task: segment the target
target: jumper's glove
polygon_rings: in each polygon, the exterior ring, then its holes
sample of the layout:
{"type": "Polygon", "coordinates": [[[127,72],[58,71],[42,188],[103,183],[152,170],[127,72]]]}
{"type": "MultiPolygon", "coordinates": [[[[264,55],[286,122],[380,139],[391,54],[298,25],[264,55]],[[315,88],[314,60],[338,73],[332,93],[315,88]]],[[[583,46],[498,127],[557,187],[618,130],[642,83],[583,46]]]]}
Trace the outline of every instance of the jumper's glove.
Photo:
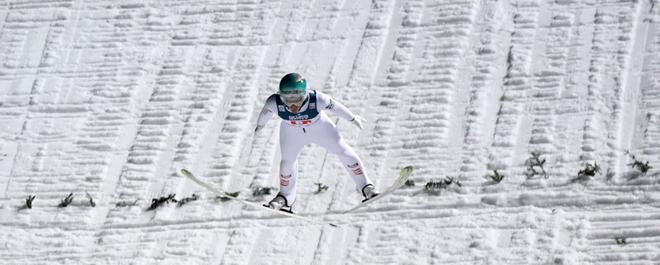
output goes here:
{"type": "Polygon", "coordinates": [[[254,130],[255,135],[256,134],[262,129],[263,129],[264,126],[258,125],[257,125],[254,130]]]}
{"type": "Polygon", "coordinates": [[[363,129],[363,122],[367,121],[361,117],[357,115],[356,116],[355,115],[351,121],[352,123],[361,129],[363,129]]]}

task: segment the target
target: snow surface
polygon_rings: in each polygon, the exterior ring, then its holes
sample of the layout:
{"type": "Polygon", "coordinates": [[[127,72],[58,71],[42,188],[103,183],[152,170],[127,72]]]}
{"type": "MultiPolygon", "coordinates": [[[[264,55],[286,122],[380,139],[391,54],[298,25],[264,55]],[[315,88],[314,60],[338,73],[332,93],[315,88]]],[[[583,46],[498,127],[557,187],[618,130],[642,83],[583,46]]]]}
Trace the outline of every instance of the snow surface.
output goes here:
{"type": "Polygon", "coordinates": [[[361,0],[278,1],[238,0],[142,1],[82,0],[4,0],[0,4],[0,264],[580,264],[660,264],[660,6],[656,0],[361,0]],[[291,219],[220,200],[177,173],[184,166],[222,190],[241,192],[239,197],[260,203],[271,196],[252,196],[252,187],[278,185],[278,121],[272,120],[258,136],[252,133],[258,112],[283,75],[294,70],[305,75],[310,85],[331,95],[368,120],[362,131],[342,120],[337,126],[366,163],[370,176],[382,190],[392,182],[401,167],[413,164],[415,187],[407,187],[355,214],[341,214],[361,200],[338,160],[317,146],[309,146],[301,153],[297,211],[304,215],[341,224],[340,229],[291,219]],[[525,162],[533,151],[541,153],[548,176],[525,177],[525,162]],[[202,198],[179,207],[172,203],[146,212],[153,199],[174,193],[178,199],[198,194],[202,198]],[[449,176],[463,183],[434,194],[423,193],[425,183],[449,176]],[[591,178],[576,178],[579,170],[596,161],[602,172],[591,178]],[[629,165],[633,160],[626,151],[653,167],[645,174],[629,165]],[[487,179],[494,169],[506,176],[500,184],[487,179]],[[72,191],[75,201],[63,209],[57,204],[72,191]],[[22,209],[28,195],[36,195],[32,209],[22,209]],[[317,194],[317,181],[330,187],[317,194]],[[95,200],[96,208],[87,203],[86,192],[95,200]]]}

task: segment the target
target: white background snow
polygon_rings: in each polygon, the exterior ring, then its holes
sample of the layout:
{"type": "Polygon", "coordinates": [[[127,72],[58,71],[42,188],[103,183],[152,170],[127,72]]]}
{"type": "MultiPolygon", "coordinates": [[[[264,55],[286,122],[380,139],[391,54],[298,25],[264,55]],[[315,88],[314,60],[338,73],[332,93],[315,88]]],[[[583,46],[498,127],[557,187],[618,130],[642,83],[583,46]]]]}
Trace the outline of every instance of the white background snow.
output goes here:
{"type": "Polygon", "coordinates": [[[533,264],[660,264],[660,5],[654,0],[373,0],[261,1],[257,0],[127,1],[99,0],[20,0],[0,2],[0,264],[533,264]],[[300,154],[297,211],[301,214],[341,224],[340,228],[302,222],[220,200],[177,173],[184,166],[217,187],[258,203],[269,200],[271,196],[252,196],[252,187],[277,185],[279,160],[277,120],[273,119],[263,131],[254,136],[255,117],[284,74],[295,71],[304,75],[312,88],[328,93],[368,120],[363,131],[340,119],[337,127],[366,163],[369,176],[384,190],[403,166],[414,165],[414,187],[407,187],[355,214],[341,214],[361,200],[338,159],[317,146],[309,146],[300,154]],[[179,207],[172,203],[148,212],[152,199],[175,193],[178,199],[198,194],[202,198],[179,207]],[[541,153],[548,175],[527,178],[525,162],[533,151],[541,153]],[[424,184],[450,176],[463,183],[431,195],[423,191],[424,184]],[[578,180],[578,171],[596,162],[602,173],[578,180]],[[653,167],[645,174],[629,165],[633,161],[626,151],[653,167]],[[63,209],[57,204],[73,191],[74,203],[63,209]],[[495,170],[506,176],[499,185],[487,178],[495,170]],[[29,195],[36,195],[32,209],[21,209],[29,195]],[[317,194],[317,181],[330,187],[317,194]],[[96,207],[88,205],[86,193],[95,199],[96,207]]]}

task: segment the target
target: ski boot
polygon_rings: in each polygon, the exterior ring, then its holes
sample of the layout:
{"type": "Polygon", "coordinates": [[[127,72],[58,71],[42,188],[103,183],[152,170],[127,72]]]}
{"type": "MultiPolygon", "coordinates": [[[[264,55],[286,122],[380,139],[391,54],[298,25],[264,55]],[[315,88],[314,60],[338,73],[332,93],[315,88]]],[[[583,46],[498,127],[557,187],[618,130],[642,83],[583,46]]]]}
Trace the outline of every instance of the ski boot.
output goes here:
{"type": "Polygon", "coordinates": [[[364,197],[365,198],[361,201],[364,202],[365,202],[372,198],[376,197],[379,193],[376,190],[375,186],[372,184],[366,184],[362,189],[362,194],[364,197]]]}
{"type": "Polygon", "coordinates": [[[277,194],[271,201],[266,204],[263,204],[264,207],[268,207],[269,208],[286,212],[294,214],[293,213],[292,208],[293,207],[288,205],[287,199],[282,195],[281,194],[277,194]]]}

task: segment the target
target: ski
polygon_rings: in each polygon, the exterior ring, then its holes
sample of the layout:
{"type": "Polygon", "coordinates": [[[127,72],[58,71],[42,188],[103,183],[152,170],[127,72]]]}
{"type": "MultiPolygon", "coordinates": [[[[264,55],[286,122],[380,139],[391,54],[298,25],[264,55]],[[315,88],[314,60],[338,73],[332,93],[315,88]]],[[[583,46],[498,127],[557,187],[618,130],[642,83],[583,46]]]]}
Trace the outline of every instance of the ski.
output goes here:
{"type": "Polygon", "coordinates": [[[344,212],[345,213],[349,213],[366,206],[390,194],[400,187],[404,185],[409,178],[413,171],[413,166],[408,166],[401,169],[399,175],[392,185],[384,191],[376,196],[366,201],[361,203],[354,207],[344,212]]]}
{"type": "Polygon", "coordinates": [[[257,209],[263,210],[280,215],[294,218],[308,222],[326,225],[326,224],[334,227],[338,227],[338,225],[320,220],[304,216],[297,215],[292,213],[274,209],[266,207],[260,204],[237,198],[230,195],[226,192],[217,189],[205,182],[199,179],[188,170],[186,169],[181,169],[181,174],[196,183],[205,188],[216,195],[230,199],[243,204],[244,205],[257,209]]]}

